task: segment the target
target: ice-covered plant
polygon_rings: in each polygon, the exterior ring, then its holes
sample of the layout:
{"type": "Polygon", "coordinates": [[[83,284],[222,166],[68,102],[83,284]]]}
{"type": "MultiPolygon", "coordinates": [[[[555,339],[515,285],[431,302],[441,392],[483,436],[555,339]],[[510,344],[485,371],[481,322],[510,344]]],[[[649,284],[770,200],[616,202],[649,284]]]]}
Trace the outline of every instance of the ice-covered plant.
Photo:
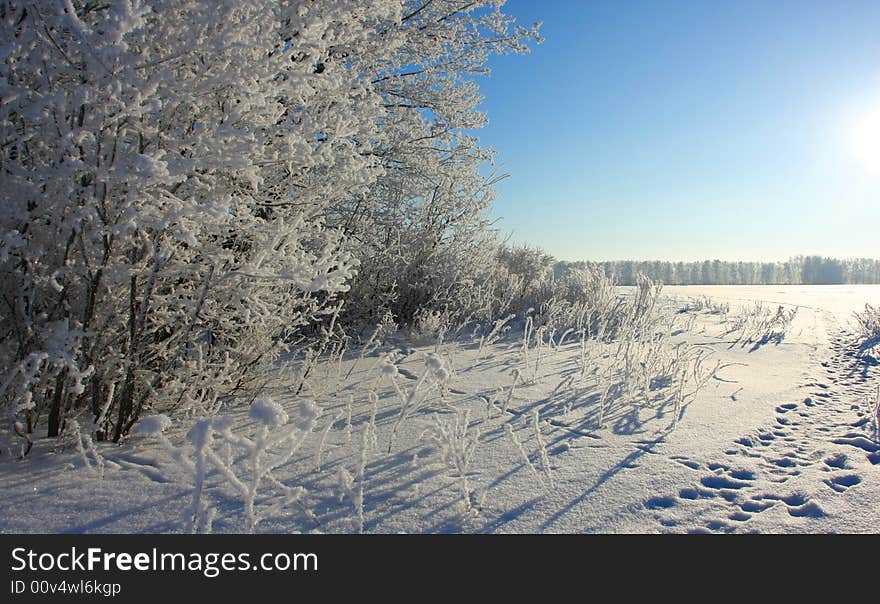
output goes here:
{"type": "Polygon", "coordinates": [[[386,363],[383,367],[383,374],[388,376],[394,387],[400,400],[400,409],[396,417],[389,440],[387,452],[391,452],[399,429],[405,420],[424,406],[429,399],[430,392],[436,389],[439,393],[442,399],[445,395],[448,381],[450,377],[450,373],[443,358],[436,354],[430,353],[425,356],[425,368],[416,383],[408,390],[400,386],[397,382],[397,370],[391,371],[386,363]],[[422,387],[428,381],[427,387],[422,391],[422,387]]]}
{"type": "Polygon", "coordinates": [[[544,478],[540,472],[536,469],[524,447],[521,441],[518,437],[510,422],[506,422],[504,425],[504,430],[514,444],[524,463],[539,482],[544,489],[546,489],[547,485],[544,478]]]}
{"type": "Polygon", "coordinates": [[[66,421],[66,430],[74,442],[75,447],[84,467],[88,469],[92,472],[99,478],[103,478],[105,469],[105,461],[102,455],[97,451],[91,434],[82,430],[78,421],[69,417],[66,421]]]}
{"type": "Polygon", "coordinates": [[[854,313],[854,317],[857,324],[859,341],[860,347],[864,350],[873,346],[880,342],[880,306],[876,307],[866,303],[863,311],[854,313]]]}
{"type": "Polygon", "coordinates": [[[738,333],[737,343],[747,344],[752,343],[759,345],[771,342],[780,343],[797,314],[798,306],[787,309],[779,304],[776,309],[772,310],[764,305],[762,301],[756,301],[742,309],[739,314],[729,321],[730,325],[726,333],[738,333]]]}
{"type": "Polygon", "coordinates": [[[493,321],[491,331],[485,336],[480,338],[478,350],[481,353],[484,347],[494,345],[509,328],[510,328],[508,324],[517,316],[514,314],[510,314],[505,317],[497,319],[493,321]]]}
{"type": "Polygon", "coordinates": [[[869,411],[873,428],[873,438],[879,447],[880,445],[880,385],[878,385],[873,396],[873,401],[869,399],[868,404],[869,411]]]}
{"type": "Polygon", "coordinates": [[[369,459],[369,452],[371,439],[375,439],[374,432],[369,423],[363,428],[359,459],[356,477],[357,489],[354,493],[353,501],[356,511],[358,523],[359,533],[364,533],[366,519],[365,512],[365,498],[366,470],[369,459]]]}
{"type": "Polygon", "coordinates": [[[521,349],[521,354],[523,363],[524,375],[528,375],[529,371],[530,346],[534,331],[534,320],[531,314],[532,309],[529,309],[526,314],[523,327],[523,333],[521,349]]]}
{"type": "Polygon", "coordinates": [[[469,478],[470,469],[479,441],[481,432],[478,426],[471,426],[470,417],[470,410],[458,410],[448,419],[441,418],[439,414],[433,414],[434,425],[426,433],[429,441],[435,448],[441,460],[450,471],[452,476],[457,482],[461,498],[460,502],[462,509],[466,512],[472,511],[474,503],[473,497],[474,493],[470,485],[469,478]]]}
{"type": "Polygon", "coordinates": [[[316,472],[320,472],[322,458],[327,438],[334,425],[343,416],[339,414],[330,419],[327,424],[321,432],[317,448],[315,454],[315,466],[314,468],[316,472]]]}
{"type": "MultiPolygon", "coordinates": [[[[301,447],[312,430],[321,411],[312,401],[300,400],[292,420],[283,406],[270,398],[256,399],[250,406],[249,417],[256,425],[249,436],[237,430],[229,416],[199,419],[187,434],[187,447],[174,447],[163,433],[171,425],[167,417],[151,416],[143,419],[138,425],[138,433],[157,437],[170,451],[176,462],[187,472],[193,488],[192,501],[185,514],[185,526],[188,532],[210,532],[214,514],[212,507],[206,499],[208,469],[213,468],[241,497],[243,509],[243,528],[245,532],[253,533],[261,519],[285,507],[299,503],[306,491],[301,487],[291,487],[284,484],[274,475],[275,470],[286,464],[301,447]],[[264,486],[270,491],[270,496],[258,507],[259,498],[264,486]]],[[[309,510],[303,509],[307,517],[315,519],[309,510]]]]}
{"type": "Polygon", "coordinates": [[[680,312],[696,312],[705,311],[710,314],[726,316],[730,311],[730,303],[719,301],[704,295],[695,297],[689,298],[682,308],[680,312]]]}
{"type": "Polygon", "coordinates": [[[539,410],[536,407],[532,412],[532,422],[534,434],[538,449],[539,457],[541,461],[541,465],[549,485],[553,487],[553,477],[549,458],[543,436],[541,430],[541,423],[539,410]]]}
{"type": "Polygon", "coordinates": [[[363,361],[364,357],[373,352],[382,344],[379,338],[380,332],[382,329],[382,325],[380,322],[374,329],[369,339],[364,344],[360,346],[358,357],[346,373],[345,380],[348,380],[351,376],[358,364],[363,361]]]}
{"type": "Polygon", "coordinates": [[[510,405],[513,400],[515,390],[521,377],[521,373],[519,369],[515,368],[512,372],[512,377],[513,379],[509,388],[503,404],[501,410],[502,415],[506,413],[510,405]]]}

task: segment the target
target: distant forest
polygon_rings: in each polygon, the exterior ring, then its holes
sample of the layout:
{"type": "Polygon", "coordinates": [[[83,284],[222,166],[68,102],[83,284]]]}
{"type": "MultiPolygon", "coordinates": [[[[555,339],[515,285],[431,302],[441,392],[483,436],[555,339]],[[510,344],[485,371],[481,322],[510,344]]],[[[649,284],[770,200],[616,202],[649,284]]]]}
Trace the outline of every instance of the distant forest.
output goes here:
{"type": "Polygon", "coordinates": [[[572,268],[602,267],[606,275],[615,277],[620,285],[634,285],[637,274],[643,274],[651,279],[669,285],[741,285],[784,284],[873,284],[880,283],[880,260],[863,258],[843,259],[815,256],[798,256],[783,262],[737,262],[714,260],[689,262],[649,261],[563,262],[556,263],[556,271],[559,275],[572,268]]]}

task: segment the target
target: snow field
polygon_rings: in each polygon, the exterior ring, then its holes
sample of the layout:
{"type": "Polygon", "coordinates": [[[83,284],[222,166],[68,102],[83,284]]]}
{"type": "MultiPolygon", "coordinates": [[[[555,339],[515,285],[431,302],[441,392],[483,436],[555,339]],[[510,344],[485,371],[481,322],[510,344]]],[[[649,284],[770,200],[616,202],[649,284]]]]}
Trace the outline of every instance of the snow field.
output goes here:
{"type": "Polygon", "coordinates": [[[874,356],[859,354],[852,336],[831,311],[798,305],[796,292],[785,298],[723,305],[718,297],[702,306],[680,296],[658,298],[642,331],[623,329],[605,340],[547,329],[539,313],[509,321],[503,334],[468,332],[457,340],[418,343],[391,337],[361,356],[358,351],[320,360],[303,383],[295,362],[266,397],[192,427],[151,418],[121,448],[99,443],[103,478],[73,444],[54,448],[39,439],[25,461],[0,463],[5,489],[4,531],[242,532],[874,532],[880,519],[876,510],[878,447],[872,415],[874,356]],[[780,300],[786,313],[797,307],[789,322],[773,322],[780,300]]]}

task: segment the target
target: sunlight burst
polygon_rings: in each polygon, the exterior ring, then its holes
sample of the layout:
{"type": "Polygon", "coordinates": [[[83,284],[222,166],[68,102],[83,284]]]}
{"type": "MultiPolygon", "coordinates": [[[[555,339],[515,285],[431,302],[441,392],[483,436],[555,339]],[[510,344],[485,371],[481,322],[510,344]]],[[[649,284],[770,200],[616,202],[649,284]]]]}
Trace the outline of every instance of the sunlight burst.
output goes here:
{"type": "Polygon", "coordinates": [[[859,117],[850,128],[850,148],[855,159],[872,175],[880,175],[880,108],[859,117]]]}

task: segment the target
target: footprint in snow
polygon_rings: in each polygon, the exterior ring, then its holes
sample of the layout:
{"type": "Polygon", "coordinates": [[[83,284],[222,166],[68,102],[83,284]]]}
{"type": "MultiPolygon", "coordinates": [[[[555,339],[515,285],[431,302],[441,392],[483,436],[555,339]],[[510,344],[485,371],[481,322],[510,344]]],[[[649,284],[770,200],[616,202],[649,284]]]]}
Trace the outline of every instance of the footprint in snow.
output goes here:
{"type": "Polygon", "coordinates": [[[676,503],[675,497],[669,496],[656,496],[648,499],[644,502],[644,506],[648,509],[654,510],[657,509],[666,509],[674,506],[676,503]]]}
{"type": "Polygon", "coordinates": [[[745,447],[749,447],[750,448],[755,446],[756,444],[751,437],[744,436],[737,439],[734,442],[741,445],[745,447]]]}
{"type": "Polygon", "coordinates": [[[825,517],[827,515],[818,504],[809,500],[803,493],[795,493],[781,498],[788,508],[788,513],[794,517],[819,518],[825,517]]]}
{"type": "Polygon", "coordinates": [[[700,482],[705,487],[716,490],[727,489],[740,489],[750,486],[749,482],[743,480],[739,480],[723,475],[704,476],[700,482]]]}
{"type": "Polygon", "coordinates": [[[759,513],[768,509],[774,505],[776,501],[752,498],[746,501],[740,506],[743,511],[747,513],[759,513]]]}
{"type": "Polygon", "coordinates": [[[735,531],[734,527],[731,526],[723,521],[719,520],[711,520],[705,525],[708,530],[717,532],[719,531],[729,533],[735,531]]]}
{"type": "Polygon", "coordinates": [[[679,497],[683,499],[692,501],[700,499],[708,499],[716,497],[717,493],[715,491],[703,488],[688,487],[680,490],[679,497]]]}
{"type": "Polygon", "coordinates": [[[738,480],[750,481],[755,479],[755,474],[748,470],[732,470],[728,472],[731,477],[738,480]]]}
{"type": "Polygon", "coordinates": [[[785,456],[777,459],[769,459],[768,462],[780,468],[791,468],[797,466],[797,462],[790,457],[785,456]]]}
{"type": "Polygon", "coordinates": [[[680,464],[691,469],[696,470],[700,469],[701,465],[698,462],[684,458],[674,458],[675,461],[680,464]]]}
{"type": "Polygon", "coordinates": [[[832,471],[832,469],[847,469],[852,467],[849,463],[846,454],[835,454],[824,459],[825,466],[829,466],[824,470],[828,471],[832,471]]]}
{"type": "Polygon", "coordinates": [[[832,441],[835,444],[847,445],[861,449],[868,453],[877,453],[880,449],[880,445],[867,438],[861,434],[855,433],[849,433],[841,437],[832,441]]]}
{"type": "Polygon", "coordinates": [[[789,507],[788,511],[791,516],[796,517],[803,517],[816,519],[825,517],[827,515],[822,508],[815,502],[808,502],[800,506],[789,507]]]}
{"type": "Polygon", "coordinates": [[[862,482],[861,477],[856,474],[845,474],[841,475],[837,475],[823,481],[826,484],[832,489],[838,493],[842,493],[846,491],[850,488],[862,482]]]}

